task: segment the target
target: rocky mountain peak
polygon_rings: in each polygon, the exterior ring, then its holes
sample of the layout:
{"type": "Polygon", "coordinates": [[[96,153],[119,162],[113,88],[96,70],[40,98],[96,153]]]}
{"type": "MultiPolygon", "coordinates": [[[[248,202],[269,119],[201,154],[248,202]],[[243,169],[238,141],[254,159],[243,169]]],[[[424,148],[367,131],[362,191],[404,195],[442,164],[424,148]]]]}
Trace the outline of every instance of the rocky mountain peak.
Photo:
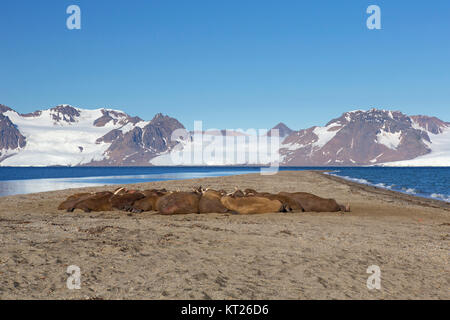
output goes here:
{"type": "Polygon", "coordinates": [[[25,138],[7,116],[0,114],[0,158],[4,158],[3,154],[9,150],[15,150],[19,148],[23,148],[26,144],[25,138]]]}
{"type": "MultiPolygon", "coordinates": [[[[279,136],[282,137],[286,137],[293,133],[295,131],[291,129],[286,125],[284,123],[280,122],[275,127],[271,128],[279,131],[279,136]]],[[[269,130],[268,136],[271,136],[271,132],[269,130]]]]}
{"type": "Polygon", "coordinates": [[[361,110],[357,110],[343,113],[339,118],[334,119],[327,123],[326,127],[334,123],[347,124],[345,123],[356,122],[377,123],[383,123],[389,121],[402,121],[411,122],[408,116],[399,111],[393,111],[373,108],[367,111],[361,110]]]}
{"type": "Polygon", "coordinates": [[[177,143],[171,140],[172,133],[176,130],[184,127],[179,121],[169,116],[158,113],[151,121],[146,124],[140,124],[127,131],[118,130],[114,130],[97,140],[97,143],[111,143],[110,147],[105,151],[106,160],[102,162],[111,165],[149,165],[151,159],[157,155],[171,150],[177,143]]]}
{"type": "Polygon", "coordinates": [[[97,127],[102,127],[106,125],[107,123],[112,122],[114,125],[118,123],[124,125],[130,117],[126,113],[113,110],[102,109],[101,112],[102,112],[102,116],[95,120],[93,124],[97,127]]]}
{"type": "Polygon", "coordinates": [[[450,128],[450,123],[446,122],[443,121],[435,117],[426,116],[422,115],[418,115],[414,116],[410,116],[413,121],[414,125],[418,128],[432,133],[436,135],[436,134],[440,134],[444,132],[447,128],[450,128]]]}
{"type": "Polygon", "coordinates": [[[164,123],[173,122],[174,119],[175,121],[177,120],[161,113],[157,113],[150,122],[152,124],[156,125],[160,125],[164,123]]]}
{"type": "Polygon", "coordinates": [[[332,120],[324,127],[314,127],[293,133],[283,141],[284,147],[281,151],[285,161],[290,165],[367,165],[413,158],[429,153],[429,147],[430,139],[426,132],[415,128],[410,117],[398,111],[382,110],[374,108],[367,111],[358,110],[344,113],[338,118],[332,120]]]}
{"type": "Polygon", "coordinates": [[[152,120],[153,121],[161,118],[168,117],[166,116],[165,115],[161,113],[156,113],[152,120]]]}
{"type": "Polygon", "coordinates": [[[185,127],[177,120],[176,119],[169,116],[158,113],[150,122],[147,126],[144,127],[144,131],[145,130],[149,129],[155,131],[158,135],[166,137],[170,137],[173,131],[177,130],[178,129],[184,129],[185,127]]]}
{"type": "Polygon", "coordinates": [[[80,116],[80,110],[73,107],[69,105],[59,105],[55,107],[50,109],[50,111],[52,115],[52,119],[57,122],[61,121],[72,122],[70,123],[76,122],[76,118],[80,116]]]}
{"type": "Polygon", "coordinates": [[[0,114],[4,114],[3,113],[8,111],[12,111],[12,109],[4,105],[0,104],[0,114]]]}

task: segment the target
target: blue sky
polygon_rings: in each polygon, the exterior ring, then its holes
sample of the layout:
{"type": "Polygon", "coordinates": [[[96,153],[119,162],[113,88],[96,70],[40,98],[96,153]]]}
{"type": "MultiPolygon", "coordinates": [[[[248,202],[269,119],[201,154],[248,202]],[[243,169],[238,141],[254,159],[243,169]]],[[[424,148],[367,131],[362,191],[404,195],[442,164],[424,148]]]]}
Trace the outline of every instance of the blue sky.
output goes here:
{"type": "Polygon", "coordinates": [[[324,124],[345,111],[375,107],[399,110],[409,114],[430,114],[450,121],[450,0],[408,1],[317,0],[313,1],[215,0],[174,1],[170,0],[88,0],[84,1],[46,0],[1,0],[0,5],[0,102],[24,113],[65,103],[84,108],[111,107],[148,119],[159,111],[175,117],[191,129],[195,120],[203,120],[205,128],[269,128],[281,121],[295,129],[324,124]],[[382,15],[382,30],[367,30],[366,25],[366,8],[372,4],[380,5],[382,15]],[[79,5],[82,12],[82,30],[66,29],[66,8],[73,3],[79,5]]]}

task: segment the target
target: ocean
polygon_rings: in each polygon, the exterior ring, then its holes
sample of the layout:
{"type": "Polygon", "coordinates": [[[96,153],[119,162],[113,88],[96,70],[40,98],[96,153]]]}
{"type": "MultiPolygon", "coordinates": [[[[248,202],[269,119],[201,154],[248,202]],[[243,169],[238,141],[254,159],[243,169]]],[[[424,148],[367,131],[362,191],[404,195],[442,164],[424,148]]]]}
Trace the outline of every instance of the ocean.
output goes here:
{"type": "MultiPolygon", "coordinates": [[[[82,187],[148,182],[155,181],[188,179],[221,176],[261,172],[259,167],[0,167],[0,196],[31,193],[82,187]]],[[[450,202],[450,167],[303,167],[287,167],[279,170],[328,170],[330,174],[360,183],[366,184],[414,195],[450,202]]]]}

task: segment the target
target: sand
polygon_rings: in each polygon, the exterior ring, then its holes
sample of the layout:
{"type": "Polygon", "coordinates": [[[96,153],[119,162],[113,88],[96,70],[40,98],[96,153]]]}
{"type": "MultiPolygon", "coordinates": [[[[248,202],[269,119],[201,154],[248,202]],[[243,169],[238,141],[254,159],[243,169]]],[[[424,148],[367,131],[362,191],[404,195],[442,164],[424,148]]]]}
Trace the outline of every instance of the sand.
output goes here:
{"type": "Polygon", "coordinates": [[[66,197],[81,190],[114,190],[116,186],[77,189],[4,197],[0,199],[0,299],[449,299],[450,277],[449,255],[450,227],[450,205],[443,202],[423,199],[370,187],[360,185],[313,171],[281,172],[273,177],[256,174],[200,179],[148,183],[130,186],[142,189],[153,187],[186,190],[198,185],[233,190],[235,186],[271,192],[286,191],[306,191],[325,197],[331,197],[343,203],[350,202],[352,209],[351,213],[279,213],[243,216],[222,214],[162,216],[151,213],[131,214],[120,212],[86,213],[79,211],[68,213],[56,210],[57,205],[66,197]],[[81,288],[73,291],[66,287],[68,265],[80,266],[81,274],[81,288]],[[366,283],[369,276],[366,268],[375,264],[381,269],[381,290],[368,290],[366,283]]]}

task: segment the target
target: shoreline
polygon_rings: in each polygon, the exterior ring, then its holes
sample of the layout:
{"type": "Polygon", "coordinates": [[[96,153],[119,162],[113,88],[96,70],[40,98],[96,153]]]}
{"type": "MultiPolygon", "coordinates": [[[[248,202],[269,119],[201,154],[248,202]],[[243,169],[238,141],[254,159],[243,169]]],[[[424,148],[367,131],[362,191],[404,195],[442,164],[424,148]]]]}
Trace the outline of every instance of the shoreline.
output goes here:
{"type": "MultiPolygon", "coordinates": [[[[349,185],[358,186],[363,189],[384,195],[394,195],[407,201],[411,201],[419,204],[448,209],[450,208],[450,201],[443,200],[432,196],[412,194],[398,190],[389,189],[388,187],[378,186],[368,182],[367,183],[355,181],[357,178],[345,177],[334,174],[332,169],[322,169],[322,167],[304,167],[309,169],[299,170],[291,170],[294,172],[304,171],[313,172],[321,172],[326,178],[330,177],[333,180],[349,185]]],[[[72,177],[59,177],[23,179],[9,180],[4,180],[5,182],[30,181],[36,182],[40,180],[59,180],[63,181],[69,179],[96,179],[119,178],[141,176],[146,174],[130,174],[124,175],[107,175],[72,177]]],[[[99,185],[85,186],[52,190],[44,191],[39,191],[36,193],[47,192],[51,192],[69,190],[82,190],[86,188],[93,188],[117,186],[136,185],[140,184],[144,185],[151,182],[132,182],[130,183],[119,183],[99,185]]],[[[158,180],[152,182],[165,181],[177,181],[208,178],[209,177],[201,177],[199,178],[187,178],[164,180],[158,180]]],[[[242,173],[236,172],[235,174],[219,176],[210,176],[214,177],[238,176],[248,174],[260,174],[256,172],[252,173],[242,173]]],[[[17,193],[19,194],[5,195],[0,195],[0,199],[16,195],[22,195],[33,194],[31,193],[17,193]]],[[[250,166],[246,167],[242,166],[237,166],[235,167],[253,169],[262,167],[254,166],[250,166]]],[[[208,166],[193,166],[191,167],[182,167],[185,168],[208,168],[208,166]]],[[[287,167],[279,167],[285,169],[277,172],[291,172],[287,167]]],[[[222,168],[222,166],[212,166],[215,168],[222,168]]],[[[229,166],[225,166],[223,167],[234,168],[229,166]]],[[[61,167],[50,167],[53,168],[63,168],[61,167]]],[[[148,173],[148,175],[152,175],[154,173],[148,173]]],[[[128,167],[132,169],[137,167],[128,167]]],[[[163,167],[167,169],[172,167],[163,167]]],[[[163,175],[168,173],[159,173],[163,175]]],[[[79,167],[82,168],[89,168],[87,167],[79,167]]],[[[71,167],[63,167],[67,168],[71,167]]]]}

